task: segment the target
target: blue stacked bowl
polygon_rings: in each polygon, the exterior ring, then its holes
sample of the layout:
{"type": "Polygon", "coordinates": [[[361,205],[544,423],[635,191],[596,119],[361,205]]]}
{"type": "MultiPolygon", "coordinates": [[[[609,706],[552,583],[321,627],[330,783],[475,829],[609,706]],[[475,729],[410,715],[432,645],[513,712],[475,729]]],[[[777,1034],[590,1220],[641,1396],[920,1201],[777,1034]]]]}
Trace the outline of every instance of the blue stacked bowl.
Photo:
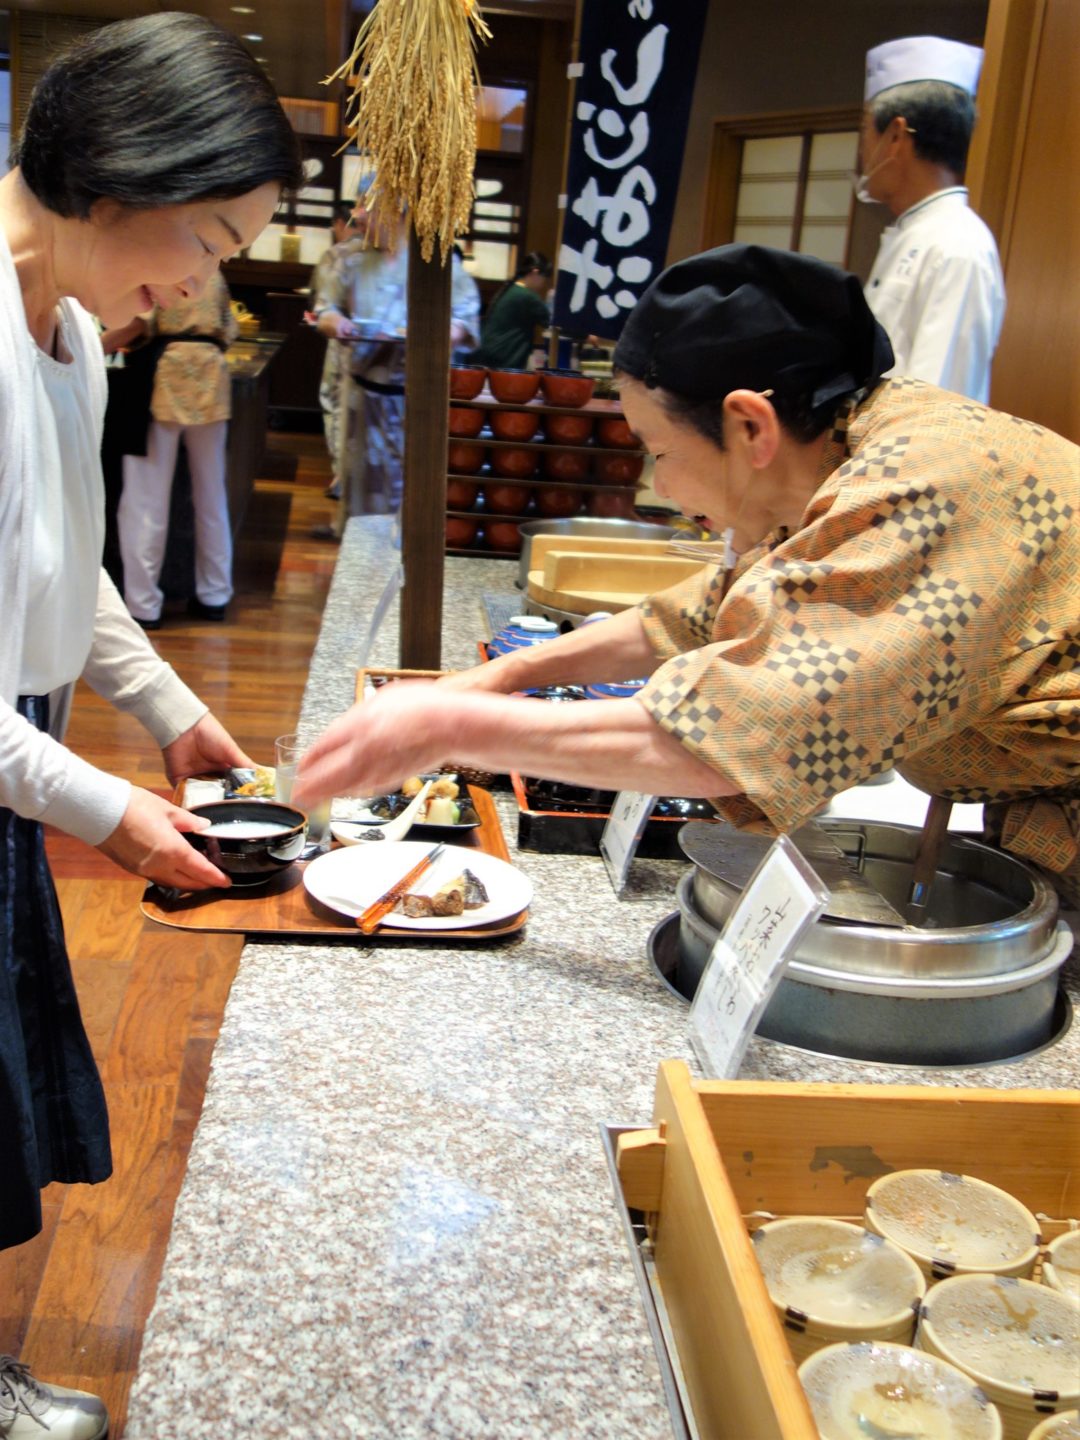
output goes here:
{"type": "Polygon", "coordinates": [[[586,698],[593,699],[628,698],[633,696],[647,683],[646,678],[621,682],[598,683],[590,684],[585,687],[586,698]]]}
{"type": "Polygon", "coordinates": [[[556,638],[559,634],[559,627],[553,622],[542,617],[526,616],[514,616],[493,638],[488,646],[489,659],[515,650],[556,638]]]}

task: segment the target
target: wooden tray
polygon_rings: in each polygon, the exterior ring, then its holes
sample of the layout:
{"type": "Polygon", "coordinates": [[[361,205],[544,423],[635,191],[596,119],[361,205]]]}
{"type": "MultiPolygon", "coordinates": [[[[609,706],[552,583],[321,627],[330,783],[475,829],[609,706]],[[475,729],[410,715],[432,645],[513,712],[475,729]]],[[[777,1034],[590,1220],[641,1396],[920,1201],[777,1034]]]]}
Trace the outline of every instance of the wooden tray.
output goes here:
{"type": "Polygon", "coordinates": [[[777,1216],[821,1215],[861,1222],[865,1193],[875,1177],[891,1170],[925,1167],[975,1175],[1014,1195],[1038,1217],[1045,1241],[1062,1232],[1080,1209],[1080,1093],[1072,1091],[966,1089],[947,1087],[693,1081],[685,1063],[662,1063],[657,1082],[653,1128],[618,1135],[618,1174],[625,1204],[647,1216],[658,1282],[687,1397],[702,1440],[817,1440],[818,1432],[753,1250],[749,1233],[766,1211],[777,1216]]]}
{"type": "MultiPolygon", "coordinates": [[[[526,922],[528,910],[492,925],[442,931],[407,929],[384,924],[370,937],[362,935],[352,920],[319,904],[308,895],[301,878],[307,862],[298,862],[261,887],[228,891],[202,891],[171,900],[155,886],[148,886],[141,903],[142,914],[162,925],[193,930],[296,936],[300,938],[345,938],[366,944],[390,939],[417,942],[497,939],[520,930],[526,922]]],[[[469,785],[469,796],[482,824],[457,842],[509,862],[509,854],[493,799],[485,790],[469,785]]]]}
{"type": "Polygon", "coordinates": [[[393,669],[370,667],[357,670],[354,693],[357,704],[365,700],[365,687],[368,680],[377,687],[388,681],[416,679],[434,680],[453,672],[440,670],[406,669],[393,669]]]}

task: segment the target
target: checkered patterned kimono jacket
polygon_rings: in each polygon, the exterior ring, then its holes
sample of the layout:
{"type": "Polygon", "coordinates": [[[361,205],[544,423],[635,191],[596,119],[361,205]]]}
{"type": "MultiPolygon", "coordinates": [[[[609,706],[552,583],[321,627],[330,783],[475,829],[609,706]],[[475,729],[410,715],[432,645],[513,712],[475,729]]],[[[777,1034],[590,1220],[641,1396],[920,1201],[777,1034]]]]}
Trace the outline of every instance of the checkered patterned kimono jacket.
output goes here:
{"type": "Polygon", "coordinates": [[[640,697],[657,723],[738,785],[741,794],[715,802],[732,823],[783,832],[797,828],[840,791],[893,766],[922,789],[959,801],[987,801],[987,837],[1040,866],[1070,901],[1080,899],[1080,449],[1050,431],[908,378],[884,382],[831,436],[822,460],[821,482],[796,533],[773,536],[741,560],[725,599],[722,572],[714,566],[645,602],[641,612],[648,637],[663,662],[640,697]]]}

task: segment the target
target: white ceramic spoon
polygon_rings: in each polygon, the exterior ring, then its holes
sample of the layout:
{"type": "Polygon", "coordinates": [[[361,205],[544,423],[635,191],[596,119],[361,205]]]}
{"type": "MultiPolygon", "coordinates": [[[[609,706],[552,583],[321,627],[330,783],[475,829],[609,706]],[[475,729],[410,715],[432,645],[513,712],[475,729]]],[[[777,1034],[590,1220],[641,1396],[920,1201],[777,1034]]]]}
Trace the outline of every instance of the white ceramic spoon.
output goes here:
{"type": "Polygon", "coordinates": [[[411,827],[434,782],[430,780],[424,783],[418,793],[398,816],[383,824],[359,821],[332,821],[330,827],[331,833],[341,844],[348,846],[380,840],[392,841],[402,839],[411,827]]]}

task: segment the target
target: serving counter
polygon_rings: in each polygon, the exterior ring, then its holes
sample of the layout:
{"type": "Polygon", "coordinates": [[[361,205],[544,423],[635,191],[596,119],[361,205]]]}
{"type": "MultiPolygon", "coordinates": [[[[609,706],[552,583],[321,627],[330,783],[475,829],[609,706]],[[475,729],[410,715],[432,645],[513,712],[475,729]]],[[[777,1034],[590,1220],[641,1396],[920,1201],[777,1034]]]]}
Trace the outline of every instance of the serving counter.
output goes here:
{"type": "MultiPolygon", "coordinates": [[[[615,899],[600,859],[517,852],[513,797],[496,797],[513,858],[536,888],[525,931],[491,944],[247,944],[231,994],[131,1400],[126,1440],[286,1433],[316,1437],[560,1437],[647,1440],[672,1434],[660,1375],[613,1198],[598,1128],[604,1122],[644,1122],[651,1113],[657,1064],[664,1058],[689,1058],[685,1007],[662,988],[645,956],[648,932],[673,909],[679,862],[637,861],[628,898],[615,899]]],[[[350,703],[358,664],[397,664],[397,611],[393,607],[370,655],[361,655],[371,612],[397,559],[385,516],[351,520],[345,535],[304,702],[300,730],[310,737],[350,703]]],[[[1076,1085],[1080,1076],[1080,1035],[1075,1027],[1057,1046],[1016,1065],[933,1073],[838,1061],[753,1041],[743,1074],[757,1078],[920,1082],[1001,1087],[1076,1085]]],[[[468,666],[485,625],[480,594],[510,591],[510,571],[498,560],[449,558],[446,565],[444,665],[468,666]]],[[[1074,959],[1068,979],[1075,998],[1080,978],[1074,959]]]]}

